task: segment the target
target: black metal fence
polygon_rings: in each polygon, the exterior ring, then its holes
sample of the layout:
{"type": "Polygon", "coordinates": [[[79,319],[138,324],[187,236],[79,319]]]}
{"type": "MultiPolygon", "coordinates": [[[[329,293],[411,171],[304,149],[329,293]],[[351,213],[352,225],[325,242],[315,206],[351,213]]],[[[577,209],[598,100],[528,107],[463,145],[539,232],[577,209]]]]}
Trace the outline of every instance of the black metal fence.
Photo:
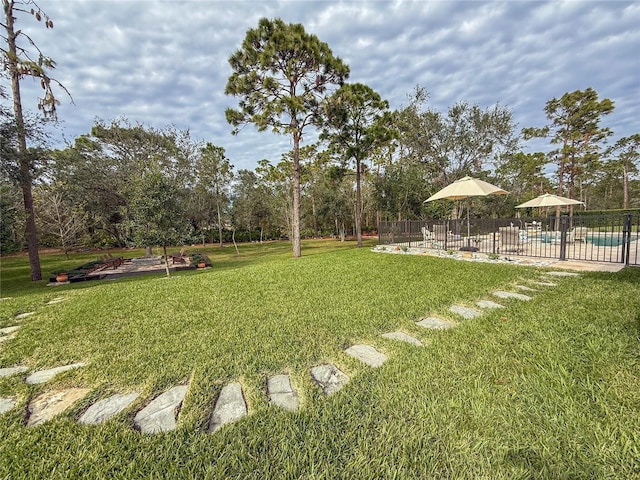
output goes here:
{"type": "Polygon", "coordinates": [[[577,214],[572,216],[564,215],[559,217],[533,218],[472,219],[467,223],[467,219],[411,221],[381,221],[378,228],[379,245],[398,245],[410,247],[474,251],[489,254],[502,254],[561,259],[621,263],[628,265],[639,265],[640,241],[640,215],[631,213],[598,216],[577,214]]]}

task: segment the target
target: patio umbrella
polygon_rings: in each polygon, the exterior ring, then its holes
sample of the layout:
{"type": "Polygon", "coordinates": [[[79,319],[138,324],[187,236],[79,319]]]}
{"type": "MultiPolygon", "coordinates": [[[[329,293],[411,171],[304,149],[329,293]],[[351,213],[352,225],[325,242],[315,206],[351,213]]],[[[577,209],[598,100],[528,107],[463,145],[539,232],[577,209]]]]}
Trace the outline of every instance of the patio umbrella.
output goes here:
{"type": "MultiPolygon", "coordinates": [[[[442,189],[424,201],[427,202],[440,199],[458,200],[467,199],[471,197],[501,194],[508,194],[508,192],[494,185],[476,178],[465,176],[442,189]]],[[[467,200],[467,231],[468,229],[467,241],[469,242],[470,233],[469,204],[467,200]]]]}
{"type": "Polygon", "coordinates": [[[558,206],[584,204],[584,202],[552,194],[543,194],[533,199],[519,205],[514,208],[518,208],[547,207],[558,206]]]}

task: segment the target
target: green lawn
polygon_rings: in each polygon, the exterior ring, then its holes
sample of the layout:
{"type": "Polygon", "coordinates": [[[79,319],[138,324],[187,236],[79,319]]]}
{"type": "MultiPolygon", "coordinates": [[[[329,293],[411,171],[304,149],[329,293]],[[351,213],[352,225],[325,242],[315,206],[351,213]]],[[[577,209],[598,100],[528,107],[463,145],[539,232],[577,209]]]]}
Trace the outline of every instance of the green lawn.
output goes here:
{"type": "MultiPolygon", "coordinates": [[[[232,248],[191,248],[207,254],[214,264],[210,270],[79,283],[54,288],[29,281],[26,257],[2,258],[0,296],[12,298],[0,302],[0,327],[15,325],[15,314],[34,310],[37,314],[24,320],[16,338],[0,345],[0,368],[25,364],[31,371],[82,361],[90,365],[60,375],[44,385],[26,385],[23,375],[0,379],[0,397],[18,395],[18,406],[0,416],[0,478],[257,478],[410,478],[612,478],[640,478],[640,268],[628,268],[618,273],[583,273],[579,278],[558,278],[556,288],[540,287],[530,302],[494,299],[507,306],[444,331],[425,330],[414,321],[431,314],[458,321],[447,310],[452,304],[473,305],[494,291],[540,279],[543,269],[511,265],[467,262],[423,256],[382,254],[335,241],[304,241],[302,258],[292,259],[289,244],[240,245],[240,258],[232,248]],[[175,432],[143,435],[132,428],[135,412],[168,387],[190,383],[175,432]],[[90,395],[53,421],[34,428],[23,426],[28,401],[43,392],[70,386],[92,388],[90,395]],[[209,417],[220,389],[229,381],[241,381],[250,415],[214,434],[205,433],[209,417]],[[81,426],[74,421],[91,403],[114,393],[135,391],[143,393],[131,408],[101,426],[81,426]],[[288,372],[301,398],[301,411],[292,414],[269,404],[264,388],[268,376],[288,372]],[[330,361],[352,378],[337,394],[326,397],[310,378],[309,368],[330,361]],[[353,343],[368,343],[390,357],[381,368],[372,369],[342,352],[353,343]],[[380,334],[399,329],[422,340],[424,348],[381,338],[380,334]],[[61,295],[66,300],[53,306],[44,303],[61,295]]],[[[42,259],[44,275],[94,259],[94,253],[65,258],[49,254],[42,259]]],[[[125,251],[118,254],[133,256],[140,252],[125,251]]]]}

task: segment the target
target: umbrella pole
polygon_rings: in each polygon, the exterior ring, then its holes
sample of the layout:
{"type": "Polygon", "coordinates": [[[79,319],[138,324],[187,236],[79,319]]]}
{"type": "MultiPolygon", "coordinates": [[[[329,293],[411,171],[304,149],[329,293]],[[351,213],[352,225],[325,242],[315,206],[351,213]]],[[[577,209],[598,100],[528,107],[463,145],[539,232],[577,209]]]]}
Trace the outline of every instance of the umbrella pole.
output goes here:
{"type": "Polygon", "coordinates": [[[467,198],[467,234],[468,232],[467,239],[467,246],[470,247],[470,224],[469,205],[469,201],[467,198]]]}

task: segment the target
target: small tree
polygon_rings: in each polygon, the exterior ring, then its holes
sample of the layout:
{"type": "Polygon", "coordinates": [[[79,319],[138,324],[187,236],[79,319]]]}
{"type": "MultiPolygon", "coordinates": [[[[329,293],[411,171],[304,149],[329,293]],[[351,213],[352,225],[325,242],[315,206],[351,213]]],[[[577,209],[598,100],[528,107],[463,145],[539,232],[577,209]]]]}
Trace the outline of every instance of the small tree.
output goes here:
{"type": "Polygon", "coordinates": [[[70,248],[77,244],[78,236],[85,231],[87,215],[82,206],[76,203],[70,198],[68,185],[55,184],[43,185],[36,188],[34,199],[37,206],[37,215],[40,227],[43,232],[52,236],[56,239],[56,243],[63,249],[66,258],[69,258],[68,253],[70,248]]]}
{"type": "Polygon", "coordinates": [[[174,181],[162,174],[159,167],[147,172],[135,182],[133,188],[134,196],[131,202],[132,228],[137,245],[148,247],[159,245],[163,247],[163,251],[167,276],[170,276],[167,254],[167,246],[181,244],[188,234],[188,224],[179,197],[179,190],[174,181]]]}
{"type": "Polygon", "coordinates": [[[238,133],[240,126],[252,123],[261,131],[271,128],[274,132],[291,135],[293,143],[293,193],[292,240],[294,257],[301,257],[300,230],[300,185],[301,171],[299,157],[299,148],[306,128],[318,123],[322,100],[327,94],[328,86],[342,84],[349,74],[349,69],[340,58],[334,56],[327,44],[321,41],[314,35],[307,34],[301,24],[287,24],[281,19],[271,20],[264,18],[259,21],[258,28],[248,30],[241,48],[230,57],[229,62],[233,70],[225,89],[225,94],[240,97],[239,109],[226,109],[226,120],[235,127],[234,133],[238,133]]]}

